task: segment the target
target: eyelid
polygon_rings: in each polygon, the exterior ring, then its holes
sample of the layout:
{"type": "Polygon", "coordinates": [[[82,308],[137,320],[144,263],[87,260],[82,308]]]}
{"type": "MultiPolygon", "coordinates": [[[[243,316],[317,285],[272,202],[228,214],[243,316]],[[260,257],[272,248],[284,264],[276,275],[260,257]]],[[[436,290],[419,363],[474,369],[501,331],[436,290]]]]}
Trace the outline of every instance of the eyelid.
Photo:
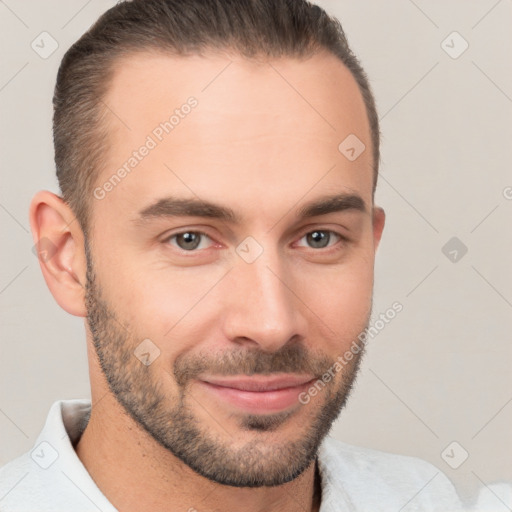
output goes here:
{"type": "Polygon", "coordinates": [[[298,230],[299,238],[301,238],[307,234],[317,231],[321,231],[333,233],[345,240],[349,242],[350,237],[347,231],[351,231],[347,227],[336,224],[328,224],[330,223],[323,224],[316,222],[303,226],[298,230]]]}
{"type": "Polygon", "coordinates": [[[302,234],[297,241],[302,240],[306,236],[311,233],[316,232],[316,231],[329,233],[334,235],[339,238],[337,241],[323,248],[316,248],[305,246],[299,246],[301,247],[305,247],[312,250],[317,252],[322,251],[328,251],[333,248],[339,244],[339,242],[346,243],[350,241],[348,237],[340,232],[333,229],[323,228],[319,228],[309,229],[302,234]]]}
{"type": "MultiPolygon", "coordinates": [[[[171,245],[182,254],[191,255],[205,251],[216,245],[222,245],[203,229],[196,227],[191,228],[182,228],[177,231],[166,234],[162,240],[162,242],[170,244],[170,240],[182,234],[189,233],[194,233],[209,239],[212,243],[208,248],[189,250],[189,251],[182,249],[176,245],[171,245]]],[[[345,243],[351,241],[348,237],[342,233],[332,228],[307,226],[307,227],[300,231],[300,235],[295,243],[301,240],[306,236],[316,231],[331,233],[338,237],[338,241],[329,245],[324,248],[315,248],[304,246],[299,247],[305,247],[317,252],[330,250],[337,245],[340,241],[345,243]]]]}
{"type": "Polygon", "coordinates": [[[214,245],[219,244],[213,237],[203,230],[196,228],[191,228],[187,229],[182,229],[178,231],[166,234],[162,240],[162,242],[170,245],[182,254],[192,254],[202,252],[207,250],[214,245]],[[209,239],[212,243],[210,247],[204,249],[200,249],[188,250],[182,249],[178,246],[170,243],[170,241],[176,237],[186,233],[193,233],[209,239]]]}

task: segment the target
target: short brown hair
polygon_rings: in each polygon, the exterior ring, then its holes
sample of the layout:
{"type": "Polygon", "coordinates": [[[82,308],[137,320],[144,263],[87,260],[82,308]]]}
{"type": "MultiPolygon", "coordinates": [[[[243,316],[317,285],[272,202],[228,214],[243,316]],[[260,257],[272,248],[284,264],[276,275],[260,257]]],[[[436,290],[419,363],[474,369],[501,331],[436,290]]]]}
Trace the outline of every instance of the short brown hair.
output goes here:
{"type": "Polygon", "coordinates": [[[338,57],[350,71],[357,82],[365,103],[371,132],[373,157],[373,193],[376,186],[379,162],[379,124],[374,99],[365,73],[349,46],[340,22],[326,13],[323,9],[305,0],[127,0],[118,3],[103,14],[81,38],[73,44],[63,57],[58,73],[53,101],[54,108],[53,131],[57,177],[64,200],[70,205],[84,232],[88,232],[89,212],[94,184],[101,170],[101,163],[108,149],[108,136],[107,123],[103,122],[106,110],[102,102],[112,77],[116,60],[127,54],[148,50],[183,56],[203,54],[207,50],[231,51],[244,57],[307,57],[326,50],[338,57]]]}

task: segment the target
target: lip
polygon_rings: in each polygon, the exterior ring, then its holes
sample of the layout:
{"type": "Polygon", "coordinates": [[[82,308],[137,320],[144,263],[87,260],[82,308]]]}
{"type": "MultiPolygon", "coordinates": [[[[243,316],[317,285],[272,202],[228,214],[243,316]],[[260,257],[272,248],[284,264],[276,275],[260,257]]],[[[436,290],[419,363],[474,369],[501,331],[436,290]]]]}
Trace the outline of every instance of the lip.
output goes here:
{"type": "Polygon", "coordinates": [[[242,375],[225,377],[205,376],[200,378],[198,382],[207,393],[224,402],[239,409],[256,414],[262,414],[282,411],[298,404],[298,398],[301,392],[308,388],[315,379],[312,375],[281,374],[270,376],[246,376],[242,375]]]}

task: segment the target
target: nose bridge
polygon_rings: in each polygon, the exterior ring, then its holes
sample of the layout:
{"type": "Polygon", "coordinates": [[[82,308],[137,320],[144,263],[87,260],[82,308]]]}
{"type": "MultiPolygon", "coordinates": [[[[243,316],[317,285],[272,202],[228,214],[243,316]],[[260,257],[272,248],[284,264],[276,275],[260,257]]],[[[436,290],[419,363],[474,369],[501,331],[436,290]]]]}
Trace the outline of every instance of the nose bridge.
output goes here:
{"type": "Polygon", "coordinates": [[[266,350],[276,350],[281,346],[287,343],[294,335],[301,334],[302,326],[299,321],[300,312],[296,310],[297,302],[288,284],[290,273],[277,249],[266,247],[254,261],[248,262],[242,257],[237,256],[235,266],[231,272],[230,293],[231,299],[226,309],[227,319],[225,326],[228,337],[233,340],[243,338],[259,345],[266,350]]]}

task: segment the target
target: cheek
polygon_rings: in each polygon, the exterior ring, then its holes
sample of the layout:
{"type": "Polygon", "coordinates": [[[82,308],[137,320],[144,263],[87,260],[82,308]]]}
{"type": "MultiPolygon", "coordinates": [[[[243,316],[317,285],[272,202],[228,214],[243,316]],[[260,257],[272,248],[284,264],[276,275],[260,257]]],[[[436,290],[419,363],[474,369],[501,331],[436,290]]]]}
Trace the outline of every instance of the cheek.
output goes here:
{"type": "Polygon", "coordinates": [[[119,290],[124,289],[125,293],[118,293],[120,312],[129,324],[134,327],[139,335],[152,339],[159,345],[162,352],[177,353],[188,348],[189,340],[197,339],[193,334],[204,324],[206,316],[211,313],[214,305],[210,291],[216,282],[221,278],[225,271],[206,266],[202,269],[166,268],[152,271],[149,267],[145,273],[139,272],[124,277],[119,274],[116,286],[119,290]],[[125,278],[128,286],[119,284],[125,278]]]}
{"type": "Polygon", "coordinates": [[[367,259],[359,258],[350,263],[333,267],[327,270],[320,267],[313,271],[305,278],[303,272],[297,280],[299,295],[306,305],[313,311],[313,315],[309,314],[310,321],[317,325],[317,335],[329,345],[328,351],[338,352],[345,349],[363,331],[366,326],[371,309],[373,288],[373,263],[367,259]]]}

